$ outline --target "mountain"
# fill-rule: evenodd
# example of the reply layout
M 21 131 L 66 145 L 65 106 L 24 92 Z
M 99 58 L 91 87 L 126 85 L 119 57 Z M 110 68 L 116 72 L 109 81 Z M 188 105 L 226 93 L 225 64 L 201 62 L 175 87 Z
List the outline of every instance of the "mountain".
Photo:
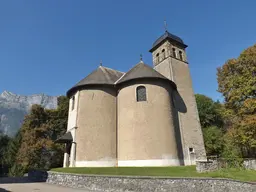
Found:
M 6 91 L 4 91 L 4 92 L 0 94 L 0 132 L 1 132 L 8 135 L 12 137 L 16 134 L 19 128 L 20 128 L 25 115 L 29 113 L 30 109 L 33 104 L 38 104 L 48 109 L 55 109 L 57 106 L 57 96 L 50 96 L 43 94 L 36 94 L 27 96 L 17 95 L 13 93 Z

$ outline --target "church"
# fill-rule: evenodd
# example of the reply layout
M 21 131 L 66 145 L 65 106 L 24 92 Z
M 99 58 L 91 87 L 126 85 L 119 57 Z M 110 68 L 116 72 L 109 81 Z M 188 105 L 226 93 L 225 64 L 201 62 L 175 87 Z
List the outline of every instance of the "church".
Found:
M 65 143 L 65 150 L 63 167 L 94 167 L 165 166 L 174 166 L 193 165 L 199 160 L 205 160 L 206 156 L 202 132 L 189 69 L 189 65 L 186 54 L 187 45 L 177 36 L 170 33 L 166 30 L 164 34 L 155 41 L 149 51 L 152 53 L 153 63 L 152 67 L 144 63 L 142 59 L 127 72 L 123 72 L 103 66 L 100 66 L 66 92 L 69 99 L 69 111 L 67 132 L 55 142 Z

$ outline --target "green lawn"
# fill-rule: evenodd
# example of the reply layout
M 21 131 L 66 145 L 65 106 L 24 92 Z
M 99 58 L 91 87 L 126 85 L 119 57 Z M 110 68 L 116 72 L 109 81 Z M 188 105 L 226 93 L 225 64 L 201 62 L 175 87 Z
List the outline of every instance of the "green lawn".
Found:
M 197 173 L 195 166 L 182 166 L 178 167 L 117 167 L 95 168 L 81 168 L 83 167 L 77 168 L 55 168 L 50 171 L 72 173 L 81 174 L 85 174 L 108 175 L 118 175 L 141 176 L 158 176 L 179 177 L 199 177 L 222 178 L 229 178 L 242 181 L 252 181 L 256 182 L 256 171 L 251 170 L 235 169 L 225 169 L 214 172 L 204 173 Z

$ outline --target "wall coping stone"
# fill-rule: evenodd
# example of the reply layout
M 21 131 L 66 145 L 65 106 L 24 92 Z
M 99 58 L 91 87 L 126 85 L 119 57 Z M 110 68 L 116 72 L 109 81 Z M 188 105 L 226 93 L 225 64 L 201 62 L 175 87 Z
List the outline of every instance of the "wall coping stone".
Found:
M 215 161 L 210 160 L 208 161 L 197 161 L 195 162 L 202 163 L 213 163 Z

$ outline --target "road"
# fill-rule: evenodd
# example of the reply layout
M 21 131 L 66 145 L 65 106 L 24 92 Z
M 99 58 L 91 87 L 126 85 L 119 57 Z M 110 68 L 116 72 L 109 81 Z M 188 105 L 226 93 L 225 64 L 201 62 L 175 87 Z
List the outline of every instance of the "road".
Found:
M 53 185 L 52 185 L 45 183 L 38 183 L 30 182 L 26 179 L 22 179 L 18 178 L 19 179 L 9 178 L 0 178 L 0 192 L 93 192 L 88 190 L 82 189 L 75 189 L 64 187 Z
M 44 183 L 15 183 L 13 184 L 0 184 L 0 192 L 93 192 L 91 191 L 90 191 L 82 189 L 75 189 L 58 186 L 48 184 Z

